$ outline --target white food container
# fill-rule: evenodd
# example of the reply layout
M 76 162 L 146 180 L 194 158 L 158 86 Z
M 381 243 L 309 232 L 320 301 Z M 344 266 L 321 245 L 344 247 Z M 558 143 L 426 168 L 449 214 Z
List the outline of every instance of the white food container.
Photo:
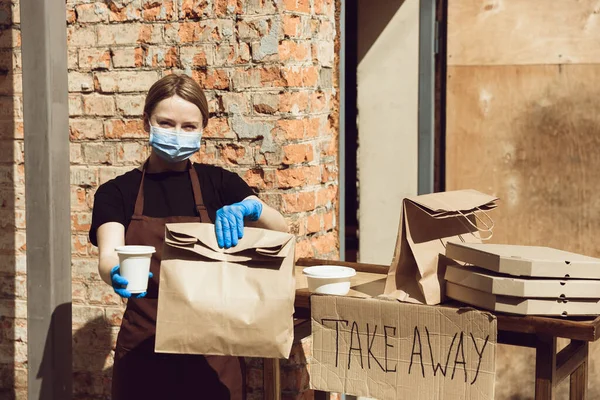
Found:
M 335 295 L 345 295 L 349 292 L 351 285 L 351 278 L 355 276 L 356 272 L 353 268 L 333 265 L 324 265 L 320 266 L 315 266 L 304 268 L 303 273 L 307 278 L 308 288 L 311 293 Z

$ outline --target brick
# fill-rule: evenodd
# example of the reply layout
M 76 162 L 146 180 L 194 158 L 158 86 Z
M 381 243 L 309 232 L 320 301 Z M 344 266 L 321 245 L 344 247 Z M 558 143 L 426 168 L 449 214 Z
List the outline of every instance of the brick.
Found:
M 303 166 L 305 167 L 291 168 L 276 171 L 277 186 L 282 189 L 296 188 L 311 185 L 315 185 L 321 183 L 321 172 L 319 166 Z
M 125 0 L 114 1 L 114 0 L 110 2 L 109 7 L 110 10 L 109 17 L 110 22 L 138 21 L 141 19 L 141 0 L 132 0 L 134 1 Z
M 163 39 L 162 30 L 162 25 L 156 24 L 147 24 L 133 23 L 129 24 L 99 25 L 98 28 L 98 45 L 102 46 L 111 45 L 132 45 L 140 43 L 153 44 L 161 43 Z
M 80 47 L 92 47 L 96 45 L 96 26 L 79 27 L 69 26 L 67 29 L 67 43 L 69 48 Z M 0 39 L 0 48 L 2 43 Z
M 311 211 L 315 209 L 315 192 L 299 192 L 297 193 L 286 193 L 282 194 L 283 206 L 282 211 L 286 213 L 294 213 L 298 212 Z
M 21 40 L 20 31 L 14 29 L 4 29 L 0 30 L 0 48 L 5 49 L 13 49 L 21 46 Z
M 305 121 L 300 119 L 287 119 L 285 120 L 280 120 L 277 122 L 276 135 L 277 136 L 284 140 L 295 140 L 304 138 L 304 131 Z
M 338 243 L 337 238 L 333 232 L 311 238 L 311 244 L 317 256 L 322 256 L 329 255 L 333 253 L 337 253 L 338 249 Z
M 66 18 L 67 24 L 72 24 L 76 22 L 76 14 L 74 9 L 67 9 L 66 12 Z
M 180 47 L 180 57 L 181 63 L 183 67 L 204 67 L 210 65 L 214 65 L 215 56 L 215 52 L 214 45 L 210 44 L 204 45 L 184 46 Z
M 227 164 L 236 165 L 254 165 L 254 161 L 251 150 L 243 146 L 231 143 L 220 146 L 220 152 L 222 161 L 223 159 Z
M 77 16 L 77 22 L 82 23 L 89 23 L 108 22 L 109 12 L 108 8 L 106 4 L 101 2 L 97 2 L 90 4 L 82 4 L 75 7 L 75 11 Z
M 100 185 L 105 183 L 112 179 L 113 179 L 133 169 L 129 166 L 122 166 L 118 167 L 108 166 L 102 166 L 99 170 L 99 183 Z
M 212 69 L 212 68 L 205 71 L 193 71 L 192 75 L 194 79 L 196 79 L 205 90 L 217 89 L 222 90 L 229 89 L 230 84 L 227 70 L 221 69 Z
M 285 14 L 283 17 L 283 32 L 286 37 L 292 38 L 296 38 L 301 36 L 302 32 L 302 21 L 300 16 L 296 15 Z
M 240 113 L 248 113 L 250 109 L 249 104 L 249 95 L 245 93 L 237 93 L 225 92 L 220 96 L 220 100 L 222 105 L 222 111 L 229 113 L 235 112 Z
M 202 17 L 207 17 L 212 16 L 212 11 L 208 1 L 206 0 L 182 0 L 180 3 L 179 19 L 194 19 Z
M 109 285 L 102 281 L 100 282 L 93 282 L 88 285 L 88 296 L 90 305 L 98 304 L 103 305 L 119 305 L 121 302 L 120 298 Z
M 318 190 L 316 193 L 316 205 L 319 207 L 332 207 L 333 203 L 336 198 L 338 190 L 336 186 L 332 185 L 322 189 Z
M 220 118 L 214 117 L 210 118 L 207 126 L 204 130 L 203 134 L 203 138 L 235 138 L 235 135 L 230 128 L 226 118 Z
M 310 94 L 310 111 L 313 113 L 318 113 L 325 112 L 329 111 L 330 106 L 329 101 L 330 96 L 329 93 L 325 93 L 321 91 L 317 91 Z
M 310 13 L 310 4 L 309 0 L 284 0 L 283 3 L 284 9 L 285 11 L 289 11 L 301 13 Z
M 314 45 L 313 50 L 316 62 L 320 64 L 323 67 L 327 67 L 332 68 L 334 65 L 334 44 L 330 42 L 321 41 Z
M 254 111 L 259 114 L 275 114 L 279 109 L 279 94 L 255 94 L 252 98 Z
M 227 40 L 233 37 L 234 28 L 232 20 L 221 19 L 217 20 L 211 19 L 196 21 L 189 21 L 178 23 L 165 25 L 165 41 L 170 44 L 203 43 L 213 43 Z
M 82 327 L 91 321 L 104 321 L 104 307 L 93 307 L 85 305 L 73 305 L 72 310 L 72 315 L 73 327 L 76 328 Z
M 236 28 L 238 39 L 242 41 L 260 41 L 261 39 L 269 34 L 270 28 L 275 22 L 274 16 L 262 16 L 258 17 L 250 16 L 245 16 L 236 22 Z
M 278 11 L 277 0 L 245 0 L 243 4 L 244 4 L 244 11 L 243 9 L 244 14 L 273 14 Z
M 116 107 L 119 112 L 124 116 L 142 116 L 145 102 L 145 95 L 117 95 L 115 99 L 116 99 Z
M 83 113 L 83 107 L 82 96 L 78 94 L 69 94 L 68 103 L 69 110 L 69 114 L 71 117 L 76 116 L 82 115 Z
M 241 42 L 233 45 L 229 44 L 221 44 L 216 47 L 215 54 L 215 64 L 224 66 L 229 65 L 246 64 L 250 61 L 251 57 L 250 50 L 250 46 L 246 43 Z
M 149 155 L 149 148 L 146 143 L 130 142 L 124 142 L 117 147 L 116 152 L 117 156 L 117 160 L 120 164 L 127 165 L 140 165 Z
M 115 163 L 116 155 L 116 150 L 114 146 L 110 144 L 89 143 L 82 146 L 83 153 L 83 157 L 85 162 L 91 164 L 107 164 L 112 165 Z
M 94 75 L 97 86 L 97 90 L 104 93 L 120 92 L 121 93 L 147 91 L 159 78 L 158 71 L 111 71 L 109 72 L 99 72 Z
M 108 96 L 96 94 L 91 94 L 83 97 L 83 107 L 85 115 L 102 116 L 110 116 L 114 115 L 116 110 L 115 105 L 114 99 L 112 96 Z
M 78 54 L 77 49 L 68 49 L 68 57 L 67 64 L 68 70 L 74 70 L 78 68 L 79 66 Z
M 71 167 L 70 175 L 71 177 L 71 185 L 76 185 L 82 187 L 87 187 L 98 186 L 98 170 L 94 168 L 82 167 Z
M 89 231 L 91 224 L 91 213 L 73 213 L 71 216 L 71 226 L 73 231 L 86 233 Z
M 314 157 L 314 149 L 311 143 L 303 143 L 301 144 L 290 144 L 283 147 L 284 156 L 283 163 L 287 165 L 300 163 L 309 162 L 313 161 Z
M 215 14 L 217 18 L 221 18 L 243 13 L 243 0 L 215 0 L 214 9 Z
M 140 67 L 144 65 L 144 51 L 142 47 L 130 47 L 126 48 L 113 48 L 110 53 L 113 65 L 116 68 L 129 68 Z
M 290 113 L 296 115 L 307 112 L 309 101 L 309 96 L 307 92 L 285 92 L 280 95 L 280 111 L 284 113 Z
M 313 0 L 314 2 L 314 13 L 324 15 L 331 15 L 333 11 L 333 0 Z
M 117 308 L 107 307 L 106 309 L 105 318 L 108 324 L 112 326 L 120 327 L 122 320 L 123 314 L 124 312 L 122 308 Z
M 315 233 L 320 231 L 321 229 L 321 216 L 317 214 L 313 214 L 308 216 L 306 221 L 307 231 L 309 233 Z
M 335 226 L 335 215 L 333 211 L 329 211 L 323 215 L 323 230 L 327 231 L 332 230 Z
M 311 59 L 311 47 L 308 42 L 298 42 L 290 40 L 283 40 L 279 45 L 279 54 L 280 60 L 285 62 L 289 61 L 296 62 L 300 62 L 307 61 Z
M 148 0 L 144 0 L 142 6 L 142 18 L 146 21 L 170 21 L 177 17 L 176 11 L 175 4 L 173 0 L 168 1 Z
M 79 50 L 78 59 L 80 69 L 87 70 L 108 69 L 110 66 L 110 53 L 108 49 L 87 48 Z
M 252 68 L 236 68 L 233 74 L 232 79 L 233 86 L 235 90 L 253 88 L 278 87 L 283 86 L 284 82 L 282 78 L 280 68 L 275 66 L 268 66 L 270 67 Z
M 161 67 L 172 68 L 178 68 L 180 65 L 179 56 L 177 47 L 158 47 L 154 46 L 147 49 L 145 64 L 153 68 Z
M 88 92 L 92 91 L 94 87 L 92 74 L 86 73 L 73 71 L 68 73 L 68 88 L 69 92 Z
M 275 178 L 273 171 L 258 168 L 249 170 L 243 175 L 243 178 L 250 187 L 255 189 L 262 190 L 274 188 Z
M 104 122 L 104 136 L 108 139 L 148 139 L 148 133 L 144 130 L 143 121 L 142 119 L 125 120 L 113 119 Z
M 85 139 L 94 140 L 98 139 L 102 136 L 103 130 L 103 126 L 101 121 L 97 119 L 71 119 L 69 123 L 70 131 L 70 140 L 80 140 Z
M 295 257 L 296 259 L 301 258 L 313 258 L 314 256 L 314 251 L 312 246 L 309 240 L 305 239 L 301 240 L 296 243 L 295 253 Z
M 314 66 L 307 66 L 303 67 L 299 66 L 287 66 L 282 69 L 282 76 L 285 82 L 285 85 L 291 87 L 311 87 L 316 86 L 319 81 L 319 76 L 318 67 Z
M 79 143 L 70 143 L 69 149 L 70 151 L 70 158 L 71 164 L 78 164 L 83 162 L 81 144 Z

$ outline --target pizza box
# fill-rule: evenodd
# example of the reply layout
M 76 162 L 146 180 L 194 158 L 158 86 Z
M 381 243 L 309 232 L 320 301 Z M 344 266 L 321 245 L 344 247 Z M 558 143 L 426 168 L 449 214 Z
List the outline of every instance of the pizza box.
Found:
M 600 298 L 600 280 L 559 279 L 539 278 L 516 278 L 511 276 L 499 274 L 475 267 L 456 265 L 449 265 L 444 276 L 446 281 L 484 292 L 503 296 L 547 298 Z
M 600 279 L 600 259 L 590 257 L 546 247 L 477 243 L 464 243 L 448 242 L 446 248 L 446 256 L 452 259 L 470 264 L 499 273 L 517 276 L 565 278 Z
M 600 315 L 600 299 L 581 299 L 575 300 L 553 299 L 527 299 L 516 297 L 502 296 L 484 292 L 449 282 L 446 283 L 446 295 L 450 298 L 468 304 L 491 311 L 522 315 L 570 316 L 575 316 Z

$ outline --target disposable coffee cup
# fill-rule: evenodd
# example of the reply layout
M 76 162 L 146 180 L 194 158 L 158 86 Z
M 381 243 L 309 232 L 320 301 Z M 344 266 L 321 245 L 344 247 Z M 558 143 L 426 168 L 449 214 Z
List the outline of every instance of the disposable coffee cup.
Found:
M 127 290 L 133 294 L 137 294 L 147 291 L 152 254 L 157 250 L 152 246 L 141 246 L 130 245 L 126 246 L 120 246 L 115 249 L 119 257 L 120 275 L 128 281 Z

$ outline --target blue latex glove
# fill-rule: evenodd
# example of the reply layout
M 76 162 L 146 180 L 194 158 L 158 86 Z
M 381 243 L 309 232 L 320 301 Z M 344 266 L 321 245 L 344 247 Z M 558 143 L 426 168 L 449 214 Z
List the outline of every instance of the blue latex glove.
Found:
M 128 283 L 127 279 L 123 277 L 119 274 L 120 268 L 119 264 L 112 269 L 110 274 L 111 278 L 112 285 L 115 292 L 120 296 L 124 298 L 142 298 L 146 296 L 147 292 L 143 292 L 138 294 L 133 295 L 125 288 Z M 151 271 L 149 274 L 149 278 L 153 278 L 153 274 Z
M 244 219 L 247 218 L 251 221 L 256 221 L 260 218 L 262 211 L 262 203 L 254 199 L 246 199 L 244 201 L 227 206 L 225 206 L 217 211 L 216 216 L 215 227 L 218 246 L 224 248 L 234 247 L 238 244 L 238 240 L 243 237 L 244 229 Z

